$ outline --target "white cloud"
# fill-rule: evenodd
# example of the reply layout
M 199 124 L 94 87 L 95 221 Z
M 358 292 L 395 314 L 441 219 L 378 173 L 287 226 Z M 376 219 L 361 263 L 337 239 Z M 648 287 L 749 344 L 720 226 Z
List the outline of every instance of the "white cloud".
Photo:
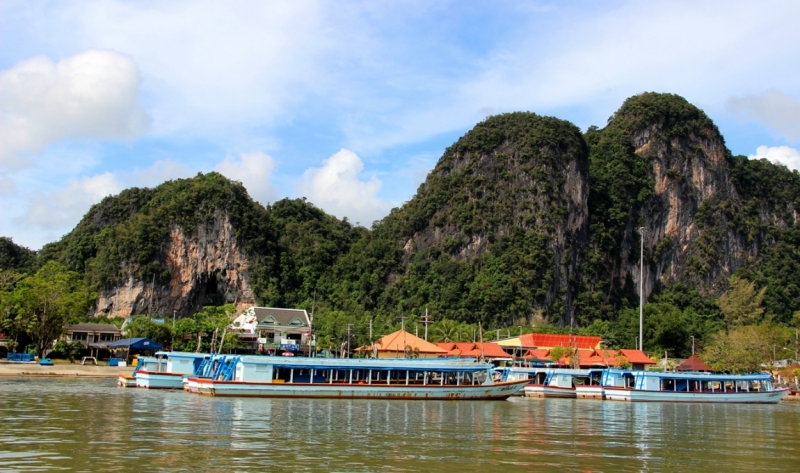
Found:
M 127 187 L 135 186 L 138 187 L 155 187 L 167 181 L 177 179 L 191 177 L 192 171 L 184 164 L 169 160 L 158 160 L 149 167 L 144 169 L 138 168 L 128 173 L 122 173 L 121 178 L 125 183 Z
M 55 62 L 43 55 L 20 62 L 10 69 L 0 72 L 0 166 L 16 168 L 30 164 L 27 155 L 37 152 L 49 144 L 68 138 L 113 139 L 137 137 L 147 129 L 149 121 L 138 100 L 139 87 L 141 79 L 137 66 L 129 57 L 111 51 L 92 50 Z
M 360 181 L 358 177 L 363 170 L 363 164 L 360 158 L 354 153 L 346 149 L 342 149 L 324 161 L 322 168 L 311 168 L 304 172 L 302 181 L 299 186 L 299 192 L 310 201 L 327 212 L 340 218 L 347 217 L 350 221 L 369 227 L 373 221 L 383 218 L 391 208 L 391 204 L 380 199 L 377 195 L 382 185 L 381 181 L 374 177 L 367 182 Z
M 759 146 L 756 151 L 756 154 L 749 156 L 749 159 L 766 159 L 771 162 L 785 165 L 790 169 L 796 170 L 800 168 L 800 152 L 796 149 L 786 146 L 771 147 L 765 146 Z
M 230 179 L 240 181 L 245 187 L 252 198 L 264 205 L 276 200 L 276 192 L 270 181 L 274 166 L 272 157 L 262 152 L 254 152 L 250 153 L 241 153 L 238 159 L 229 155 L 215 167 L 215 171 L 219 172 Z
M 96 176 L 69 180 L 66 187 L 53 193 L 35 193 L 31 199 L 31 204 L 23 218 L 25 224 L 47 230 L 67 227 L 71 225 L 75 225 L 91 206 L 107 196 L 118 193 L 124 188 L 124 184 L 113 174 L 107 172 Z
M 793 142 L 800 141 L 800 102 L 795 98 L 775 89 L 771 89 L 760 95 L 748 95 L 731 98 L 727 104 L 728 109 L 735 114 L 760 121 L 786 139 Z

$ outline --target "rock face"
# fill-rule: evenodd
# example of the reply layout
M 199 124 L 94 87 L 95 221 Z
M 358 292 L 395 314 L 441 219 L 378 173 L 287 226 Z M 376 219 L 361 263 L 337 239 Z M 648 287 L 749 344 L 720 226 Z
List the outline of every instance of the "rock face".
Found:
M 645 267 L 644 288 L 646 295 L 653 291 L 657 281 L 669 284 L 679 281 L 691 284 L 702 284 L 707 290 L 722 278 L 723 282 L 730 274 L 744 263 L 747 257 L 744 239 L 733 230 L 705 225 L 697 220 L 697 214 L 702 205 L 722 201 L 735 201 L 737 196 L 728 167 L 728 152 L 716 127 L 708 127 L 695 134 L 664 139 L 661 126 L 657 123 L 631 134 L 636 154 L 652 162 L 653 191 L 648 203 L 641 211 L 644 231 L 644 246 L 649 251 Z M 639 280 L 637 242 L 640 237 L 633 232 L 634 221 L 630 223 L 624 246 L 631 254 L 622 270 L 632 275 L 638 295 Z M 706 261 L 706 267 L 698 268 L 696 262 Z
M 206 305 L 236 304 L 237 309 L 243 309 L 255 303 L 248 279 L 248 259 L 237 243 L 234 230 L 227 216 L 218 211 L 212 225 L 200 225 L 190 237 L 176 224 L 171 225 L 168 239 L 161 256 L 171 275 L 169 283 L 137 280 L 130 275 L 124 285 L 105 291 L 99 295 L 96 313 L 113 317 L 125 317 L 137 314 L 160 314 L 163 318 L 175 314 L 181 315 L 194 313 Z
M 566 325 L 573 321 L 572 302 L 575 296 L 577 275 L 582 247 L 587 242 L 588 222 L 588 152 L 580 131 L 570 123 L 529 113 L 512 113 L 492 117 L 478 125 L 447 150 L 416 195 L 397 215 L 388 217 L 390 227 L 398 219 L 406 226 L 399 236 L 404 253 L 404 270 L 417 255 L 443 252 L 474 267 L 473 288 L 480 278 L 486 253 L 499 257 L 517 250 L 528 261 L 527 276 L 519 278 L 527 287 L 508 298 L 529 298 L 524 309 L 517 304 L 515 317 L 529 318 L 539 311 L 553 309 Z M 527 248 L 525 243 L 506 245 L 494 244 L 503 240 L 532 242 Z
M 657 286 L 681 283 L 707 294 L 718 294 L 726 288 L 728 276 L 757 258 L 763 245 L 772 243 L 773 238 L 767 230 L 772 225 L 785 228 L 796 224 L 792 202 L 778 202 L 775 206 L 759 205 L 755 216 L 741 193 L 752 193 L 742 178 L 738 182 L 731 170 L 737 159 L 731 156 L 717 128 L 705 114 L 682 98 L 674 95 L 647 93 L 628 99 L 599 134 L 592 148 L 593 202 L 595 221 L 613 220 L 613 214 L 625 209 L 627 216 L 620 224 L 621 235 L 616 245 L 608 247 L 603 256 L 609 262 L 610 282 L 606 289 L 607 300 L 616 287 L 640 295 L 640 229 L 644 229 L 644 296 L 650 295 Z M 638 183 L 627 188 L 627 199 L 619 196 L 619 189 L 638 177 Z M 791 206 L 791 212 L 779 212 L 775 207 Z M 616 205 L 601 206 L 598 202 L 616 200 Z M 758 189 L 757 194 L 770 195 L 770 189 Z M 591 238 L 597 243 L 601 232 L 595 231 Z M 757 222 L 745 225 L 741 222 L 748 218 Z M 607 169 L 625 170 L 608 174 Z M 602 228 L 611 234 L 611 225 Z

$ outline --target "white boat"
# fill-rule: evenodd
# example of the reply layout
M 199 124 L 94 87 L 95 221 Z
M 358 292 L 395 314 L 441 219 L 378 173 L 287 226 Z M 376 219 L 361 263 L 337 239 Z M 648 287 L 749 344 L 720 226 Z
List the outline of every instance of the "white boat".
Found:
M 693 402 L 716 403 L 777 403 L 788 393 L 789 389 L 775 389 L 771 377 L 768 373 L 758 373 L 741 375 L 692 372 L 667 372 L 618 370 L 608 369 L 603 378 L 605 398 L 611 400 L 642 402 Z
M 140 364 L 134 374 L 136 387 L 152 389 L 183 389 L 183 377 L 192 376 L 199 367 L 203 359 L 209 355 L 198 353 L 174 352 L 157 352 L 154 357 L 140 357 Z
M 144 367 L 149 364 L 156 366 L 158 360 L 154 357 L 140 356 L 135 359 L 136 361 L 136 365 L 130 375 L 120 374 L 118 378 L 118 386 L 123 387 L 136 387 L 136 375 L 138 371 Z
M 204 373 L 206 377 L 193 376 L 186 379 L 184 389 L 190 392 L 215 396 L 334 398 L 436 399 L 442 400 L 489 399 L 505 400 L 522 389 L 528 380 L 498 381 L 493 380 L 494 365 L 471 360 L 435 359 L 345 359 L 262 356 L 240 356 L 220 355 L 209 360 Z
M 590 370 L 582 369 L 548 368 L 521 368 L 530 372 L 529 378 L 529 382 L 524 388 L 525 397 L 560 398 L 577 398 L 576 385 L 584 384 L 588 378 Z
M 605 398 L 604 393 L 604 387 L 602 384 L 602 377 L 605 372 L 603 369 L 590 369 L 587 378 L 579 378 L 582 384 L 575 384 L 576 397 L 579 399 L 597 399 L 601 400 Z

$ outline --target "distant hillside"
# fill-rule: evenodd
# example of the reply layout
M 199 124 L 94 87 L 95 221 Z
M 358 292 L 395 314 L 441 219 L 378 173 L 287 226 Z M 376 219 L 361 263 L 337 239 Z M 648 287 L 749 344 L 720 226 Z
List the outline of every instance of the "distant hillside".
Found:
M 340 253 L 348 250 L 350 244 L 360 233 L 348 224 L 337 220 L 302 200 L 283 200 L 267 208 L 253 201 L 242 185 L 214 172 L 193 178 L 167 182 L 153 189 L 129 189 L 92 207 L 75 229 L 58 242 L 45 246 L 40 253 L 43 260 L 55 259 L 84 275 L 88 284 L 100 294 L 96 313 L 117 316 L 141 313 L 190 314 L 205 305 L 235 303 L 241 306 L 256 302 L 293 307 L 313 297 L 313 285 L 307 282 L 318 278 Z
M 29 272 L 35 267 L 36 261 L 36 252 L 22 246 L 16 245 L 11 238 L 5 237 L 0 237 L 0 270 L 14 270 L 20 272 Z
M 400 313 L 420 310 L 426 306 L 438 314 L 460 320 L 511 323 L 539 312 L 552 314 L 564 323 L 570 323 L 581 250 L 587 239 L 588 151 L 580 131 L 569 122 L 528 113 L 511 113 L 488 118 L 448 148 L 417 193 L 403 208 L 395 210 L 381 222 L 371 240 L 355 247 L 358 254 L 345 259 L 334 269 L 339 279 L 347 279 L 364 288 L 365 272 L 371 272 L 363 304 L 370 309 L 391 308 Z M 381 253 L 375 248 L 390 248 L 389 258 L 363 260 L 362 254 Z
M 720 295 L 733 272 L 768 288 L 764 305 L 776 321 L 788 321 L 800 307 L 800 235 L 796 210 L 800 204 L 800 175 L 782 166 L 731 155 L 715 124 L 703 112 L 677 95 L 648 93 L 629 98 L 603 128 L 592 127 L 584 134 L 570 122 L 525 112 L 495 115 L 476 125 L 445 152 L 416 195 L 369 230 L 335 219 L 303 199 L 285 199 L 265 208 L 252 200 L 241 184 L 214 173 L 168 182 L 152 189 L 129 189 L 94 206 L 68 236 L 44 247 L 38 256 L 6 239 L 0 240 L 0 265 L 24 271 L 52 258 L 79 272 L 100 296 L 95 313 L 117 316 L 142 313 L 189 315 L 205 304 L 238 303 L 312 308 L 394 320 L 399 316 L 430 311 L 441 317 L 499 327 L 545 320 L 560 326 L 586 326 L 597 320 L 615 320 L 624 309 L 638 305 L 640 227 L 644 229 L 644 294 L 650 298 L 708 313 L 706 296 Z

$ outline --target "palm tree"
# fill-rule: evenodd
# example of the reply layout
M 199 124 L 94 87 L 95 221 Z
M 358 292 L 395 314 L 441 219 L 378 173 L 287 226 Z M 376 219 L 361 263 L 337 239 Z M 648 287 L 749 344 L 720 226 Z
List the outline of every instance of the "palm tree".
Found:
M 447 319 L 441 321 L 435 331 L 434 338 L 436 342 L 442 342 L 449 343 L 458 341 L 460 338 L 460 334 L 458 330 L 457 322 Z

